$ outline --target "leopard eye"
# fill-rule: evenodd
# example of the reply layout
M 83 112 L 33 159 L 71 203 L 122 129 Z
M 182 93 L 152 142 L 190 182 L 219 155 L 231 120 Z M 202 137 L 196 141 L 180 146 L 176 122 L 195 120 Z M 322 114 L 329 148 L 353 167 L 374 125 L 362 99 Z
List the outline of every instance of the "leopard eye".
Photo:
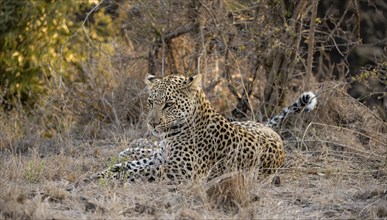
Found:
M 168 108 L 172 107 L 174 103 L 172 102 L 166 102 L 164 108 Z

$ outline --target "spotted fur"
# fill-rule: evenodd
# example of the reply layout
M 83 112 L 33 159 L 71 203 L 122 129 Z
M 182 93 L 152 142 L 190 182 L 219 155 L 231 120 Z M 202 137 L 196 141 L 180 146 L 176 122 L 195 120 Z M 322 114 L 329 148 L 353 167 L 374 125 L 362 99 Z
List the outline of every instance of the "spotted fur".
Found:
M 212 107 L 201 88 L 201 74 L 193 77 L 186 77 L 178 75 L 170 75 L 160 80 L 149 74 L 145 81 L 149 90 L 149 95 L 147 103 L 149 111 L 147 119 L 148 129 L 163 141 L 159 143 L 140 141 L 120 154 L 121 156 L 134 159 L 126 162 L 117 164 L 98 174 L 96 178 L 103 178 L 110 177 L 135 181 L 141 180 L 152 181 L 162 179 L 170 180 L 176 183 L 185 180 L 193 180 L 199 178 L 211 178 L 233 170 L 247 170 L 251 169 L 258 170 L 263 173 L 272 173 L 283 164 L 285 156 L 283 143 L 280 137 L 271 127 L 278 126 L 289 113 L 299 111 L 305 108 L 308 112 L 314 108 L 316 99 L 313 93 L 305 93 L 294 103 L 285 109 L 265 125 L 253 121 L 241 122 L 230 122 Z
M 266 126 L 274 128 L 279 126 L 287 116 L 291 113 L 296 113 L 302 111 L 308 112 L 312 111 L 315 107 L 317 103 L 317 99 L 313 92 L 304 92 L 297 100 L 289 106 L 283 109 L 279 114 L 272 118 L 265 124 Z

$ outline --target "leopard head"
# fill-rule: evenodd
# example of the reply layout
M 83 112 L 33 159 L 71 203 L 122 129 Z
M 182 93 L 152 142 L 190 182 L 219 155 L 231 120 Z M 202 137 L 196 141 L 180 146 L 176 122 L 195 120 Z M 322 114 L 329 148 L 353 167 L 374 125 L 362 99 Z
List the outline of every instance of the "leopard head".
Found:
M 180 129 L 189 125 L 195 117 L 196 110 L 199 106 L 199 101 L 196 95 L 201 92 L 202 87 L 201 86 L 202 78 L 201 73 L 197 75 L 192 77 L 187 77 L 179 75 L 170 75 L 163 78 L 159 79 L 152 75 L 147 75 L 145 80 L 149 93 L 147 105 L 149 112 L 147 118 L 147 124 L 148 128 L 154 135 L 159 136 L 176 133 L 180 131 Z

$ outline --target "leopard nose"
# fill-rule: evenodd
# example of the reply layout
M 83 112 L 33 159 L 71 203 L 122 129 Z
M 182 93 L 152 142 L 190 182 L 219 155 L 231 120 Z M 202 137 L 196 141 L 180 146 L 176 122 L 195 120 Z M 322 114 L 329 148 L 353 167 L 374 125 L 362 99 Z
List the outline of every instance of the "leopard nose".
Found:
M 160 113 L 156 111 L 151 111 L 148 116 L 147 119 L 149 126 L 152 126 L 150 127 L 154 128 L 159 125 L 160 125 L 162 120 L 161 117 Z

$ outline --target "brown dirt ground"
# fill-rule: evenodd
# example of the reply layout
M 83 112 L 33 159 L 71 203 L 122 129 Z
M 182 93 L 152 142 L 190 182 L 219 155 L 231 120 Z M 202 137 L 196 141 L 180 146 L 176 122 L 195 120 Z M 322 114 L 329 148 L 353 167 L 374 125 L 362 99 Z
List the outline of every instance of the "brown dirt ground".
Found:
M 216 203 L 206 191 L 207 183 L 201 182 L 170 187 L 162 183 L 151 183 L 123 184 L 108 181 L 90 182 L 84 181 L 90 174 L 112 164 L 116 155 L 127 146 L 136 135 L 129 138 L 125 135 L 103 141 L 91 140 L 80 140 L 70 136 L 63 136 L 50 139 L 27 137 L 0 150 L 0 187 L 0 218 L 47 219 L 93 219 L 97 218 L 114 219 L 126 218 L 141 219 L 279 219 L 352 218 L 356 219 L 373 218 L 387 219 L 387 151 L 386 124 L 356 101 L 337 91 L 330 91 L 319 94 L 319 106 L 314 112 L 292 119 L 280 131 L 285 140 L 288 155 L 285 165 L 277 173 L 270 176 L 257 178 L 254 173 L 243 174 L 248 183 L 239 186 L 246 191 L 247 202 L 241 205 L 229 196 L 230 204 L 220 202 Z

